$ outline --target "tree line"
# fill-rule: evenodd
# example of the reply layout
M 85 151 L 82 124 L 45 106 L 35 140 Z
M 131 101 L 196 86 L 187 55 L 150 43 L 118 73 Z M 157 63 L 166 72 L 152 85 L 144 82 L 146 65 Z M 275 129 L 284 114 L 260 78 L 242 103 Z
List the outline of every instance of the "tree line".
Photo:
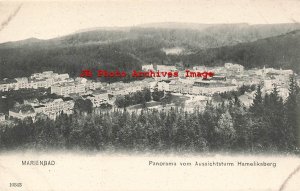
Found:
M 146 108 L 139 112 L 129 112 L 124 109 L 116 109 L 110 112 L 103 112 L 96 114 L 82 115 L 78 113 L 69 116 L 62 114 L 56 121 L 41 118 L 34 122 L 30 119 L 19 121 L 14 126 L 2 125 L 0 133 L 0 149 L 5 150 L 33 148 L 38 149 L 77 149 L 101 151 L 106 150 L 155 151 L 167 152 L 172 151 L 208 152 L 223 151 L 244 152 L 257 153 L 262 152 L 299 153 L 299 133 L 300 129 L 299 112 L 300 94 L 295 79 L 291 78 L 288 98 L 284 101 L 279 95 L 276 86 L 270 94 L 264 94 L 260 86 L 256 87 L 256 92 L 252 106 L 248 108 L 244 107 L 238 99 L 231 99 L 228 104 L 222 104 L 215 106 L 209 101 L 203 112 L 198 107 L 192 112 L 186 112 L 183 108 L 175 107 L 168 110 L 151 110 Z
M 115 101 L 115 105 L 119 108 L 125 108 L 129 106 L 138 104 L 142 104 L 142 106 L 146 107 L 146 102 L 148 102 L 152 100 L 155 101 L 160 101 L 162 97 L 163 98 L 165 94 L 164 91 L 159 91 L 156 87 L 152 93 L 149 88 L 144 88 L 143 90 L 120 96 L 117 96 Z

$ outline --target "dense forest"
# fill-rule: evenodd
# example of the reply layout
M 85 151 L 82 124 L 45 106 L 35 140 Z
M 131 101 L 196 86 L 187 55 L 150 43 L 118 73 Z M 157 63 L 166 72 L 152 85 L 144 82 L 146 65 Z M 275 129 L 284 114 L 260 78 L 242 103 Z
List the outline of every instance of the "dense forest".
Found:
M 67 73 L 74 77 L 79 77 L 82 70 L 87 69 L 94 71 L 100 69 L 125 71 L 129 73 L 134 69 L 137 70 L 142 70 L 138 60 L 128 53 L 124 53 L 118 50 L 118 47 L 114 46 L 103 46 L 90 45 L 92 46 L 80 47 L 60 47 L 51 49 L 47 49 L 31 48 L 33 49 L 20 48 L 0 50 L 1 54 L 0 61 L 0 74 L 1 78 L 5 77 L 10 78 L 16 77 L 29 76 L 33 73 L 51 70 L 60 73 Z
M 164 95 L 169 93 L 165 93 L 164 91 L 159 91 L 156 87 L 152 93 L 149 88 L 145 88 L 141 91 L 139 91 L 122 96 L 117 96 L 115 101 L 115 105 L 119 108 L 125 108 L 129 106 L 138 104 L 142 104 L 143 107 L 146 107 L 146 102 L 148 102 L 152 100 L 155 101 L 165 101 L 165 103 L 166 103 L 170 101 L 166 100 L 167 96 Z M 166 99 L 161 99 L 164 98 Z
M 298 73 L 300 72 L 300 57 L 298 51 L 300 48 L 300 30 L 294 31 L 287 34 L 258 40 L 254 42 L 245 43 L 241 43 L 233 46 L 224 46 L 224 47 L 200 50 L 188 55 L 173 56 L 174 62 L 183 62 L 186 66 L 201 65 L 221 65 L 227 62 L 231 62 L 240 64 L 247 68 L 264 67 L 262 66 L 269 67 L 278 68 L 291 69 Z
M 7 78 L 12 78 L 24 76 L 29 76 L 33 73 L 51 70 L 61 73 L 68 73 L 73 77 L 78 77 L 83 69 L 89 69 L 95 71 L 98 69 L 113 70 L 123 70 L 129 73 L 133 70 L 141 70 L 141 65 L 152 63 L 171 65 L 182 64 L 186 67 L 190 67 L 194 65 L 203 65 L 212 66 L 224 64 L 224 62 L 235 62 L 243 65 L 247 68 L 268 66 L 273 67 L 289 68 L 299 72 L 299 55 L 297 51 L 300 47 L 299 34 L 296 30 L 300 28 L 299 24 L 259 25 L 235 24 L 231 25 L 201 25 L 188 28 L 142 28 L 136 27 L 116 30 L 97 30 L 77 33 L 58 38 L 47 40 L 30 39 L 22 41 L 4 43 L 0 45 L 0 79 Z M 166 48 L 176 48 L 177 46 L 183 50 L 178 55 L 168 54 L 163 50 Z
M 59 98 L 63 98 L 63 96 L 60 96 L 55 94 L 51 94 L 51 92 L 50 88 L 40 88 L 38 89 L 26 89 L 12 90 L 5 92 L 0 92 L 0 113 L 3 113 L 8 114 L 9 109 L 10 109 L 17 103 L 23 104 L 24 102 L 24 100 L 33 99 L 41 100 L 43 99 L 50 98 L 55 99 Z
M 248 109 L 243 106 L 238 99 L 233 99 L 227 104 L 222 104 L 214 107 L 209 101 L 202 113 L 196 107 L 194 112 L 186 112 L 181 108 L 173 108 L 169 110 L 150 110 L 146 108 L 139 112 L 129 112 L 124 109 L 115 110 L 110 112 L 92 113 L 87 115 L 78 113 L 68 116 L 63 114 L 55 121 L 42 118 L 33 123 L 30 117 L 26 120 L 17 122 L 14 126 L 4 125 L 0 128 L 0 150 L 29 149 L 45 150 L 54 149 L 74 149 L 98 151 L 110 150 L 111 151 L 126 150 L 142 152 L 152 151 L 169 152 L 200 152 L 229 151 L 251 153 L 299 153 L 300 139 L 300 123 L 299 119 L 300 107 L 300 96 L 299 89 L 294 78 L 290 79 L 289 98 L 283 101 L 275 86 L 271 93 L 263 95 L 260 86 L 256 87 L 256 92 L 253 105 Z

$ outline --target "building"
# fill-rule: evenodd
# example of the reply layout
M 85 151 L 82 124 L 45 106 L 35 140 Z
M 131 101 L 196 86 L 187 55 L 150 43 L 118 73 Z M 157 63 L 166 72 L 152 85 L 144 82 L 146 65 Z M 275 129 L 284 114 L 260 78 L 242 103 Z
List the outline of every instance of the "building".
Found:
M 21 104 L 16 104 L 13 108 L 9 110 L 9 117 L 10 117 L 18 119 L 23 120 L 28 117 L 31 117 L 34 122 L 36 114 L 32 106 L 31 105 Z
M 109 99 L 109 97 L 107 91 L 97 91 L 93 92 L 93 94 L 86 96 L 86 99 L 92 100 L 91 101 L 93 105 L 93 107 L 99 107 L 102 105 L 100 104 L 108 103 Z
M 269 76 L 264 79 L 264 86 L 266 90 L 266 91 L 271 90 L 276 86 L 278 88 L 284 88 L 288 89 L 289 85 L 289 78 L 284 78 L 284 77 L 280 75 L 275 75 L 277 76 Z
M 208 67 L 203 65 L 201 66 L 194 66 L 192 69 L 195 71 L 203 72 L 207 71 L 205 72 L 211 71 L 215 73 L 218 72 L 219 75 L 219 72 L 222 72 L 220 71 L 224 72 L 225 68 L 223 67 Z
M 50 84 L 47 80 L 43 79 L 34 79 L 36 80 L 31 80 L 29 84 L 29 88 L 35 89 L 42 88 L 47 88 L 51 86 L 52 85 L 50 81 Z
M 172 81 L 169 84 L 169 91 L 172 92 L 176 93 L 189 94 L 192 92 L 192 86 L 194 85 L 190 84 L 185 84 L 179 81 L 174 81 L 176 80 Z
M 231 86 L 216 87 L 212 87 L 206 86 L 208 87 L 193 86 L 192 89 L 192 94 L 197 95 L 204 95 L 211 96 L 216 93 L 219 93 L 231 91 L 236 91 L 238 88 L 238 86 L 231 85 Z
M 0 113 L 0 122 L 4 122 L 5 120 L 5 115 L 2 113 Z
M 255 91 L 249 93 L 247 92 L 244 94 L 238 97 L 240 101 L 244 106 L 249 107 L 253 104 L 253 100 L 255 96 Z
M 114 96 L 118 96 L 123 95 L 129 94 L 128 93 L 124 87 L 120 88 L 111 88 L 108 90 L 108 94 L 110 94 Z
M 101 82 L 91 81 L 93 80 L 88 80 L 86 83 L 85 88 L 86 86 L 86 90 L 94 90 L 99 89 L 103 87 Z
M 20 77 L 22 78 L 15 78 L 16 82 L 17 80 L 16 85 L 14 89 L 16 90 L 26 88 L 28 88 L 28 81 L 29 83 L 28 78 L 24 77 Z
M 191 69 L 201 71 L 205 71 L 206 69 L 206 67 L 204 66 L 195 66 Z
M 267 68 L 263 67 L 265 68 L 261 69 L 262 74 L 273 74 L 288 75 L 292 75 L 293 73 L 293 71 L 291 70 L 282 70 L 281 68 L 279 69 L 271 68 Z
M 156 67 L 156 71 L 168 71 L 166 72 L 173 71 L 177 71 L 177 70 L 175 66 L 161 65 L 157 65 Z
M 221 81 L 217 81 L 205 80 L 196 80 L 193 85 L 193 86 L 204 87 L 222 87 L 229 86 L 229 84 L 225 82 Z
M 48 88 L 54 84 L 58 83 L 69 82 L 70 80 L 69 75 L 67 74 L 63 74 L 53 73 L 53 71 L 46 71 L 42 73 L 36 73 L 32 74 L 29 78 L 25 77 L 23 77 L 12 79 L 8 79 L 6 78 L 0 81 L 0 91 L 18 90 L 21 89 L 28 89 L 32 88 L 33 89 L 44 88 Z
M 52 77 L 54 74 L 54 72 L 52 71 L 45 71 L 41 73 L 35 73 L 31 75 L 31 78 L 39 79 L 43 79 Z
M 238 89 L 238 86 L 233 84 L 231 84 L 221 81 L 216 81 L 204 80 L 200 81 L 200 80 L 194 82 L 192 90 L 192 94 L 199 95 L 212 95 L 216 93 L 220 93 L 229 91 L 233 91 Z
M 157 85 L 156 83 L 158 91 L 170 91 L 170 84 L 169 86 L 170 81 L 169 83 L 165 81 L 160 81 L 162 82 L 157 82 Z
M 143 65 L 142 68 L 143 71 L 147 71 L 151 70 L 154 71 L 154 67 L 153 64 L 149 64 L 151 65 Z
M 214 76 L 210 78 L 210 80 L 221 81 L 226 81 L 226 76 Z
M 56 79 L 65 80 L 70 78 L 69 75 L 70 74 L 65 73 L 63 74 L 61 74 L 53 75 L 53 78 Z
M 39 100 L 37 98 L 34 98 L 30 99 L 24 100 L 24 104 L 33 106 L 37 106 L 40 105 Z
M 31 79 L 35 79 L 39 80 L 44 79 L 59 79 L 63 80 L 69 78 L 69 75 L 65 73 L 63 74 L 54 73 L 53 71 L 45 71 L 41 73 L 35 73 L 30 76 Z
M 35 73 L 30 76 L 30 80 L 31 88 L 46 87 L 48 87 L 47 88 L 56 83 L 59 83 L 68 82 L 69 76 L 70 75 L 65 73 L 63 74 L 54 73 L 53 71 L 44 71 L 46 72 L 39 73 Z
M 85 84 L 80 83 L 76 82 L 66 82 L 68 83 L 56 84 L 52 86 L 51 87 L 51 93 L 58 94 L 56 95 L 61 95 L 66 97 L 67 96 L 70 94 L 77 93 L 84 93 L 85 91 Z
M 40 101 L 38 105 L 33 106 L 34 109 L 36 113 L 42 113 L 48 116 L 49 118 L 54 120 L 58 116 L 62 113 L 68 114 L 72 114 L 75 103 L 73 99 L 68 97 L 67 98 L 49 99 L 51 98 L 45 99 Z
M 13 90 L 17 85 L 18 81 L 17 83 L 17 80 L 13 79 L 10 79 L 6 78 L 0 81 L 0 91 L 3 91 L 1 92 L 6 91 Z
M 226 70 L 226 71 L 229 76 L 232 75 L 242 74 L 244 71 L 244 66 L 238 64 L 226 63 L 225 62 L 224 66 Z
M 141 91 L 146 88 L 150 88 L 150 87 L 149 83 L 148 83 L 144 81 L 132 81 L 134 82 L 127 83 L 126 82 L 124 87 L 126 92 L 129 93 L 133 93 L 139 91 Z
M 289 94 L 289 89 L 284 87 L 279 87 L 278 90 L 279 97 L 280 95 L 284 101 L 285 100 L 288 98 Z

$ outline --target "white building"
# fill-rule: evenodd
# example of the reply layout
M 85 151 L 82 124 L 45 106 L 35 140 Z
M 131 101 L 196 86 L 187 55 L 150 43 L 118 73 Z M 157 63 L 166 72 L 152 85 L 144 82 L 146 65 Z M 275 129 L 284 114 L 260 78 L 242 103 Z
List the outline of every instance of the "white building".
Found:
M 32 106 L 31 105 L 21 104 L 22 105 L 18 104 L 13 107 L 13 108 L 9 110 L 9 117 L 10 117 L 22 120 L 28 117 L 31 117 L 34 121 L 35 119 L 36 114 Z
M 94 90 L 102 88 L 103 86 L 101 82 L 97 82 L 90 80 L 89 79 L 86 83 L 86 89 L 89 90 Z
M 2 113 L 0 113 L 0 122 L 4 122 L 5 120 L 5 115 Z
M 54 71 L 45 71 L 41 73 L 35 73 L 30 76 L 30 78 L 35 79 L 46 79 L 55 77 L 59 74 L 52 72 Z
M 235 75 L 240 74 L 244 72 L 244 66 L 238 64 L 226 63 L 225 62 L 224 66 L 227 71 L 228 75 Z
M 70 79 L 69 74 L 65 73 L 63 74 L 58 74 L 54 76 L 52 76 L 56 79 L 65 80 L 65 79 L 69 79 L 69 77 Z
M 239 88 L 238 87 L 233 85 L 231 86 L 215 87 L 205 87 L 193 86 L 192 90 L 192 94 L 197 95 L 208 95 L 210 96 L 216 93 L 219 93 L 231 91 L 235 91 Z
M 143 65 L 142 68 L 143 71 L 147 71 L 151 70 L 154 71 L 154 67 L 153 64 L 149 64 L 151 65 Z
M 167 71 L 165 72 L 173 71 L 177 71 L 176 67 L 175 66 L 161 65 L 157 65 L 156 67 L 156 71 Z
M 8 79 L 6 78 L 0 81 L 0 91 L 6 91 L 13 90 L 26 89 L 33 88 L 31 89 L 44 88 L 48 88 L 52 85 L 58 83 L 68 82 L 72 79 L 70 79 L 68 74 L 63 74 L 53 73 L 53 71 L 44 71 L 46 72 L 32 74 L 29 78 L 25 77 L 23 77 L 12 79 Z
M 168 83 L 164 81 L 160 81 L 162 82 L 157 82 L 157 87 L 159 91 L 170 91 L 170 87 L 169 83 Z
M 194 65 L 193 70 L 205 71 L 206 69 L 206 67 L 204 66 L 195 66 Z
M 43 88 L 47 88 L 51 86 L 51 83 L 49 83 L 44 79 L 37 79 L 30 81 L 29 86 L 29 87 L 33 89 Z
M 116 96 L 125 95 L 129 93 L 124 89 L 126 88 L 121 87 L 123 88 L 111 88 L 108 90 L 108 94 L 110 94 L 114 96 Z
M 185 84 L 179 81 L 174 81 L 176 80 L 172 81 L 169 84 L 169 90 L 170 92 L 179 93 L 186 94 L 190 94 L 192 93 L 192 89 L 193 85 L 191 84 Z
M 67 82 L 69 78 L 69 74 L 61 74 L 55 73 L 52 71 L 44 71 L 46 72 L 32 74 L 30 77 L 30 81 L 29 81 L 31 88 L 42 87 L 49 87 L 54 84 L 56 83 L 60 83 Z
M 274 75 L 276 76 L 271 76 L 264 79 L 264 86 L 266 90 L 266 91 L 271 90 L 276 86 L 278 88 L 287 88 L 288 90 L 289 84 L 289 78 L 287 77 L 285 78 L 284 76 L 280 75 Z
M 85 84 L 80 83 L 76 82 L 66 82 L 68 83 L 56 84 L 52 86 L 51 87 L 51 93 L 58 94 L 56 95 L 68 96 L 69 94 L 80 93 L 84 93 L 85 91 Z
M 0 91 L 8 91 L 14 89 L 17 85 L 18 81 L 17 83 L 17 80 L 13 79 L 8 79 L 6 78 L 0 81 Z
M 87 96 L 86 99 L 92 100 L 91 101 L 93 105 L 93 107 L 98 107 L 102 105 L 100 104 L 107 103 L 108 103 L 109 99 L 108 93 L 103 91 L 95 91 L 97 92 L 93 92 L 93 94 Z
M 244 106 L 249 107 L 253 104 L 253 100 L 255 96 L 255 91 L 249 93 L 247 92 L 244 94 L 240 96 L 239 97 L 240 102 L 244 105 Z
M 28 78 L 24 77 L 20 77 L 22 78 L 15 78 L 16 82 L 17 81 L 16 85 L 14 89 L 16 90 L 26 88 L 28 88 Z
M 280 87 L 279 86 L 278 91 L 279 96 L 281 96 L 283 100 L 287 100 L 286 99 L 289 95 L 289 89 L 284 87 Z
M 192 89 L 192 94 L 199 95 L 212 95 L 216 93 L 220 93 L 229 91 L 233 91 L 238 89 L 238 86 L 233 84 L 230 84 L 226 82 L 214 81 L 205 81 L 197 80 L 199 81 L 195 81 L 195 82 Z
M 75 103 L 73 99 L 69 98 L 65 98 L 63 99 L 60 98 L 56 99 L 45 99 L 40 101 L 40 104 L 33 107 L 36 113 L 42 113 L 48 116 L 49 118 L 54 120 L 58 116 L 63 112 L 63 113 L 68 114 L 72 114 L 73 112 L 74 105 Z

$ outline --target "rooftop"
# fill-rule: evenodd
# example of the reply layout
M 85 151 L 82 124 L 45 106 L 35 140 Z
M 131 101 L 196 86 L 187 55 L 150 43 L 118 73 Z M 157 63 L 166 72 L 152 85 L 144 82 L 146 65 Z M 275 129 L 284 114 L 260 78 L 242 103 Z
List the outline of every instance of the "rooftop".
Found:
M 63 99 L 62 97 L 63 101 L 67 101 L 74 100 L 70 97 L 63 97 Z
M 42 100 L 39 102 L 45 104 L 53 102 L 58 102 L 63 101 L 62 98 L 55 99 L 51 98 L 47 98 Z
M 53 85 L 53 87 L 63 87 L 72 86 L 81 85 L 81 83 L 77 82 L 63 82 L 65 83 L 57 84 Z
M 92 94 L 97 95 L 107 93 L 107 90 L 95 90 L 95 92 L 94 90 Z
M 34 106 L 34 108 L 38 108 L 45 107 L 45 105 L 37 105 L 39 106 Z

